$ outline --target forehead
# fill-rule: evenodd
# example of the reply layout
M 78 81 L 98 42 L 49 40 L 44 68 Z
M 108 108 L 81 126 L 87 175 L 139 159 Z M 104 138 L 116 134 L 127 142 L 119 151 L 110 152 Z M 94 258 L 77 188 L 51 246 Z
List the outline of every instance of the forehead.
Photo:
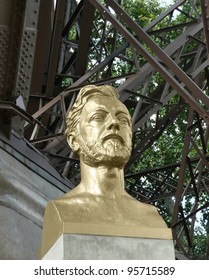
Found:
M 128 109 L 126 107 L 119 99 L 113 97 L 107 96 L 102 96 L 97 95 L 99 96 L 93 96 L 89 98 L 87 102 L 84 106 L 82 112 L 84 114 L 88 113 L 87 114 L 99 109 L 104 110 L 108 112 L 109 111 L 117 113 L 118 112 L 123 112 L 129 115 Z

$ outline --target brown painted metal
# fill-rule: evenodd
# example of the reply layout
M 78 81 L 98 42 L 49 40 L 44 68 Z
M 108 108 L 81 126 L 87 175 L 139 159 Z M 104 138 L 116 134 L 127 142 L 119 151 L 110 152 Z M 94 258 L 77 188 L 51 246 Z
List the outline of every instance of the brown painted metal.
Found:
M 109 11 L 96 0 L 90 0 L 91 3 L 95 5 L 96 8 L 100 10 L 101 13 L 105 14 L 105 17 L 109 19 L 112 23 L 127 39 L 147 60 L 172 86 L 192 107 L 196 111 L 200 114 L 199 115 L 209 123 L 209 116 L 207 111 L 202 110 L 198 104 L 193 97 L 195 97 L 202 101 L 205 105 L 209 107 L 209 99 L 201 90 L 174 62 L 156 45 L 142 29 L 125 13 L 115 1 L 110 1 L 106 0 L 107 4 L 111 6 L 115 10 L 117 15 L 135 32 L 137 36 L 145 42 L 156 54 L 167 67 L 171 69 L 174 73 L 191 91 L 193 98 L 190 94 L 186 89 L 181 87 L 173 77 L 160 63 L 156 58 L 151 56 L 142 46 L 135 38 L 135 37 L 128 32 L 111 14 Z
M 31 84 L 30 94 L 37 94 L 37 95 L 45 93 L 47 67 L 49 63 L 49 57 L 51 40 L 53 27 L 54 12 L 54 5 L 53 1 L 49 0 L 40 1 L 40 5 L 37 30 L 38 29 L 36 44 L 36 47 L 34 55 L 34 62 L 32 79 Z M 28 111 L 33 115 L 34 104 L 34 100 L 31 101 L 31 105 L 29 99 L 29 106 Z M 34 108 L 37 112 L 38 107 Z
M 179 115 L 181 111 L 185 108 L 184 104 L 176 104 L 171 110 L 163 119 L 157 122 L 155 128 L 150 131 L 147 135 L 140 143 L 139 145 L 138 145 L 133 149 L 131 158 L 126 166 L 127 171 L 128 169 L 133 163 L 135 160 L 140 158 L 140 157 L 146 149 L 150 146 L 152 146 L 153 142 L 160 136 L 167 126 L 174 122 L 174 121 Z
M 94 11 L 95 11 L 94 7 L 90 4 L 88 0 L 84 0 L 83 9 L 82 13 L 83 13 L 80 29 L 80 35 L 79 44 L 77 52 L 77 57 L 75 65 L 75 75 L 82 76 L 84 75 L 87 68 L 88 52 L 90 45 L 90 37 L 92 29 L 92 25 L 93 25 L 92 19 L 94 15 Z
M 201 7 L 202 13 L 202 17 L 204 26 L 205 38 L 206 43 L 208 52 L 208 58 L 209 56 L 209 1 L 207 0 L 200 0 Z
M 1 81 L 3 77 L 3 82 L 0 94 L 0 99 L 15 102 L 20 95 L 25 108 L 29 97 L 33 66 L 37 32 L 38 16 L 40 3 L 34 0 L 27 0 L 19 2 L 20 1 L 13 1 L 1 1 L 1 11 L 2 15 L 1 19 L 3 23 L 0 28 L 5 35 L 1 38 L 4 42 L 1 48 L 4 64 L 0 67 L 3 74 Z M 23 127 L 24 123 L 22 119 L 17 116 L 13 116 L 10 121 L 10 128 L 23 135 Z

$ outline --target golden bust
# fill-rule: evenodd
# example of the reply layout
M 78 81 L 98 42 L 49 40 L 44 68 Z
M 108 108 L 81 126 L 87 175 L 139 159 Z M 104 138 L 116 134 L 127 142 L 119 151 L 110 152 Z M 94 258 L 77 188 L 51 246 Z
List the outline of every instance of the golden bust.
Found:
M 80 157 L 81 181 L 77 187 L 56 200 L 49 202 L 46 208 L 44 220 L 42 251 L 46 251 L 53 243 L 58 236 L 64 233 L 73 233 L 126 236 L 170 239 L 171 237 L 165 223 L 154 206 L 142 203 L 131 197 L 124 189 L 124 167 L 130 157 L 132 144 L 132 132 L 131 117 L 125 105 L 119 100 L 119 96 L 116 90 L 110 86 L 98 86 L 88 85 L 81 89 L 75 102 L 67 118 L 67 128 L 66 130 L 67 140 L 71 149 Z

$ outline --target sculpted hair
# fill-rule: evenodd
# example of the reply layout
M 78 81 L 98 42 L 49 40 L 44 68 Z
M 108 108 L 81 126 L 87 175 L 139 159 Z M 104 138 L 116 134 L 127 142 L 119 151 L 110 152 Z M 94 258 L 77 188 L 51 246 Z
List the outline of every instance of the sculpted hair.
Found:
M 107 85 L 101 86 L 87 85 L 82 88 L 79 93 L 76 100 L 67 116 L 66 123 L 67 124 L 66 133 L 67 137 L 71 135 L 76 129 L 78 122 L 79 124 L 80 116 L 81 112 L 84 106 L 90 97 L 95 96 L 101 95 L 103 96 L 107 96 L 119 99 L 119 95 L 117 91 L 111 86 Z

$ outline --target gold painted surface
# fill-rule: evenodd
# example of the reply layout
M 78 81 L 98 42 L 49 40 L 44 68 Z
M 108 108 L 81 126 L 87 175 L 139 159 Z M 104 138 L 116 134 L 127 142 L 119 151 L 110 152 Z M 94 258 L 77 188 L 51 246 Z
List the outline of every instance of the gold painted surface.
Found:
M 67 118 L 67 128 L 66 133 L 68 142 L 71 148 L 80 157 L 81 181 L 78 186 L 71 191 L 59 198 L 48 203 L 45 213 L 41 253 L 42 257 L 54 243 L 61 234 L 66 233 L 91 234 L 102 235 L 170 239 L 172 238 L 170 231 L 154 206 L 142 203 L 128 195 L 124 189 L 124 167 L 130 157 L 131 151 L 131 142 L 132 135 L 131 118 L 127 109 L 119 99 L 117 93 L 114 88 L 107 86 L 98 87 L 94 86 L 87 86 L 82 88 Z
M 83 233 L 88 234 L 95 235 L 110 236 L 123 237 L 146 238 L 161 239 L 170 240 L 172 239 L 172 235 L 170 229 L 166 228 L 152 228 L 152 230 L 149 229 L 151 228 L 132 226 L 126 226 L 128 227 L 111 225 L 90 224 L 76 223 L 78 224 L 70 223 L 63 223 L 63 225 L 64 233 L 69 234 L 85 234 Z

